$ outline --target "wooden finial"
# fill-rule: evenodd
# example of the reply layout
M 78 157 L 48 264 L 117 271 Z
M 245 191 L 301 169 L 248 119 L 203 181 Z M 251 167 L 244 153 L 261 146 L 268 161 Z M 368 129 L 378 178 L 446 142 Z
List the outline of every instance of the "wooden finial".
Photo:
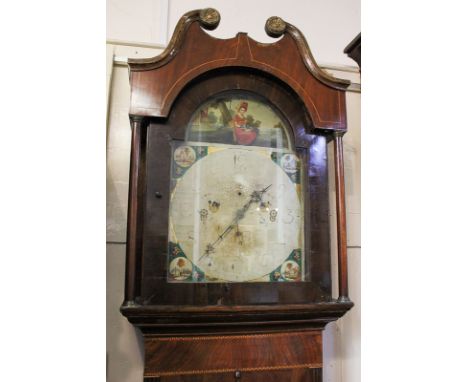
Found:
M 212 8 L 205 8 L 200 11 L 200 20 L 202 25 L 205 29 L 212 30 L 216 28 L 219 24 L 220 20 L 221 19 L 220 14 L 216 9 Z
M 267 34 L 271 37 L 279 37 L 283 35 L 286 29 L 286 22 L 281 18 L 277 16 L 273 16 L 269 18 L 268 18 L 265 25 L 265 30 Z

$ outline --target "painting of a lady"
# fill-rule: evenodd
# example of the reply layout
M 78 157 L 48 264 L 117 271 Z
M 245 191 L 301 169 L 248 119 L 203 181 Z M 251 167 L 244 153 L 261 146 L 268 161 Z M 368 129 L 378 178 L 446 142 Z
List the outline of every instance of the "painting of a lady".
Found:
M 248 108 L 248 102 L 242 101 L 239 106 L 237 111 L 232 120 L 233 124 L 233 133 L 234 141 L 238 144 L 244 145 L 248 145 L 252 144 L 255 140 L 257 136 L 258 130 L 252 127 L 247 124 L 247 118 L 245 114 Z

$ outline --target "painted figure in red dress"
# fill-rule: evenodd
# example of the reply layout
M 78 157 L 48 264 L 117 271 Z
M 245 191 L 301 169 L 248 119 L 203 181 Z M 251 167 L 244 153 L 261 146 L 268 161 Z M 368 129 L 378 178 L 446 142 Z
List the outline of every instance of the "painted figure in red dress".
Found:
M 237 112 L 233 118 L 233 129 L 234 141 L 239 144 L 244 145 L 249 145 L 253 143 L 257 136 L 257 130 L 247 125 L 247 118 L 245 114 L 248 108 L 248 104 L 246 101 L 242 101 L 239 106 Z

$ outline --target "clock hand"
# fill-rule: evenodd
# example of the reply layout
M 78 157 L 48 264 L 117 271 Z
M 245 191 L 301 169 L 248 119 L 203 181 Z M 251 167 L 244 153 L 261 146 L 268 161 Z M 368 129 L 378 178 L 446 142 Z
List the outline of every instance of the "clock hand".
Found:
M 263 195 L 272 185 L 271 183 L 270 185 L 259 191 L 254 191 L 251 195 L 251 201 L 254 202 L 261 202 L 262 200 Z
M 250 207 L 252 203 L 258 202 L 262 201 L 263 194 L 273 185 L 272 184 L 259 191 L 253 191 L 248 202 L 241 208 L 236 211 L 235 217 L 231 223 L 218 237 L 213 243 L 208 243 L 204 254 L 200 257 L 199 261 L 203 259 L 207 255 L 214 252 L 215 247 L 219 242 L 223 240 L 226 235 L 236 226 L 241 219 L 245 217 L 245 214 Z
M 249 201 L 241 208 L 236 211 L 235 218 L 231 223 L 219 237 L 215 244 L 221 239 L 222 240 L 238 223 L 241 219 L 245 217 L 245 214 L 250 207 L 252 203 L 256 202 L 260 202 L 264 193 L 270 188 L 272 184 L 263 189 L 259 191 L 254 191 L 251 195 Z
M 215 248 L 214 247 L 234 228 L 235 224 L 233 221 L 218 237 L 217 240 L 212 243 L 207 244 L 205 251 L 205 253 L 200 257 L 198 261 L 201 261 L 204 257 L 213 252 L 214 252 Z
M 212 246 L 216 245 L 219 241 L 223 239 L 234 227 L 235 223 L 234 222 L 226 228 L 218 237 L 218 238 L 214 243 L 213 241 Z
M 212 243 L 207 244 L 205 251 L 205 253 L 200 257 L 198 261 L 201 261 L 204 257 L 213 252 L 214 252 L 215 248 L 214 248 L 220 241 L 224 239 L 224 238 L 234 227 L 236 223 L 235 222 L 235 218 L 233 222 L 218 236 L 217 240 Z

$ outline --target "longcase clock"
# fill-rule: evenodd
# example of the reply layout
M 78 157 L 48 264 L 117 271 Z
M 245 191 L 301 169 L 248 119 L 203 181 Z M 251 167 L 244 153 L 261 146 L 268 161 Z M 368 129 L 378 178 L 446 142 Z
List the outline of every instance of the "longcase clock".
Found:
M 131 91 L 130 115 L 132 136 L 127 239 L 125 299 L 120 310 L 143 333 L 145 352 L 144 381 L 322 381 L 322 332 L 326 324 L 340 317 L 354 305 L 348 297 L 342 137 L 346 130 L 345 92 L 350 82 L 332 77 L 318 67 L 301 32 L 277 16 L 268 19 L 265 28 L 268 35 L 280 38 L 272 44 L 258 43 L 243 33 L 226 40 L 214 38 L 203 30 L 216 28 L 220 20 L 219 12 L 211 8 L 189 12 L 181 18 L 167 49 L 154 59 L 129 59 Z M 327 145 L 332 140 L 334 145 L 336 188 L 339 296 L 333 298 L 331 288 L 329 203 Z

